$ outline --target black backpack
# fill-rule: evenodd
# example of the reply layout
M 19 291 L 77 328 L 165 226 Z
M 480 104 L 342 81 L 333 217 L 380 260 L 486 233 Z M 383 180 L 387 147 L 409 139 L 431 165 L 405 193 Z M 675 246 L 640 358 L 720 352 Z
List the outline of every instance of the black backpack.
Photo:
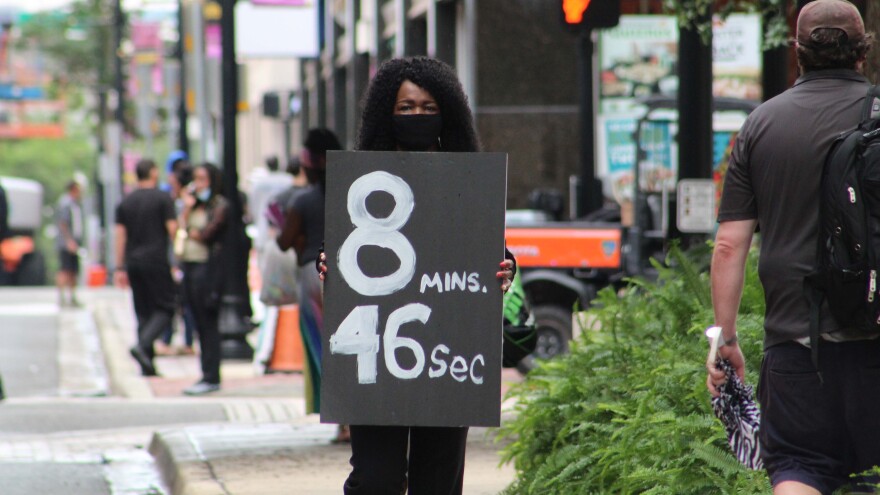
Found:
M 833 143 L 824 165 L 820 189 L 820 201 L 819 232 L 815 268 L 805 279 L 805 291 L 810 302 L 810 339 L 813 361 L 818 371 L 818 351 L 820 312 L 823 300 L 827 300 L 829 309 L 837 323 L 842 328 L 880 333 L 880 87 L 872 86 L 867 95 L 858 127 L 840 134 Z

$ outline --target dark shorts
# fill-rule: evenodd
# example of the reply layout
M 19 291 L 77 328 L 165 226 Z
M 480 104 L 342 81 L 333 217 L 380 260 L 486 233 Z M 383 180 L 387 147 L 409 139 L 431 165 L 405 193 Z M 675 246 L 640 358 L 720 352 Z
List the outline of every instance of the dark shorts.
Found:
M 60 249 L 59 254 L 60 270 L 63 271 L 78 274 L 80 269 L 79 256 L 75 253 L 73 253 L 65 249 Z
M 760 435 L 764 463 L 774 486 L 785 481 L 797 481 L 813 487 L 825 494 L 831 494 L 834 490 L 851 482 L 850 474 L 865 472 L 875 465 L 880 465 L 880 340 L 841 343 L 819 342 L 819 360 L 823 383 L 812 364 L 810 349 L 795 342 L 780 344 L 765 350 L 758 393 L 762 416 Z

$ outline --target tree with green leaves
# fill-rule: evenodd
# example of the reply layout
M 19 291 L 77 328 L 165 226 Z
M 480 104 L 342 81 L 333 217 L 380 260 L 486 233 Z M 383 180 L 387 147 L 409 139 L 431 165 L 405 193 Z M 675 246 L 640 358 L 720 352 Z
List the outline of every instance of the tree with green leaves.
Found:
M 47 11 L 39 12 L 25 19 L 18 27 L 20 34 L 16 45 L 16 49 L 37 51 L 54 61 L 53 78 L 57 86 L 63 90 L 79 88 L 92 88 L 99 91 L 112 85 L 112 68 L 109 62 L 114 55 L 112 44 L 113 14 L 110 3 L 103 0 L 75 0 L 69 7 L 69 12 Z
M 797 0 L 728 0 L 724 1 L 708 0 L 663 0 L 663 8 L 677 17 L 681 26 L 690 29 L 696 29 L 704 39 L 708 39 L 712 31 L 709 13 L 714 11 L 723 17 L 733 12 L 747 12 L 760 14 L 764 21 L 764 50 L 786 45 L 791 36 L 789 24 L 797 15 Z M 865 4 L 866 10 L 864 18 L 867 30 L 880 35 L 880 2 L 868 0 Z M 880 83 L 880 47 L 876 47 L 870 53 L 865 73 L 873 83 Z
M 759 13 L 763 18 L 764 46 L 765 50 L 785 45 L 789 36 L 788 19 L 791 14 L 789 7 L 789 0 L 737 0 L 727 1 L 705 0 L 662 0 L 664 10 L 676 16 L 680 26 L 684 29 L 695 29 L 700 34 L 704 41 L 708 41 L 712 33 L 712 14 L 719 14 L 722 18 L 732 13 L 736 12 Z

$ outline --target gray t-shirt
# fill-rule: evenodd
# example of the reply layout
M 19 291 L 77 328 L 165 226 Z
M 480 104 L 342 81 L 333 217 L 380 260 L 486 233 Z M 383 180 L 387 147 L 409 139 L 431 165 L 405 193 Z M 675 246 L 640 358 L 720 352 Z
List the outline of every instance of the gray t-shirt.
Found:
M 56 224 L 59 229 L 56 239 L 56 245 L 58 249 L 62 250 L 66 249 L 66 239 L 62 233 L 61 226 L 63 225 L 71 236 L 78 244 L 82 244 L 84 231 L 82 213 L 79 203 L 72 198 L 69 194 L 64 194 L 59 198 L 56 209 Z
M 797 80 L 792 88 L 758 107 L 747 119 L 737 137 L 732 151 L 718 215 L 718 222 L 757 219 L 761 235 L 759 274 L 765 293 L 765 347 L 809 336 L 809 305 L 804 295 L 803 278 L 814 267 L 817 243 L 819 207 L 818 199 L 822 168 L 830 146 L 839 134 L 856 127 L 869 84 L 864 77 L 852 70 L 828 70 L 808 73 Z M 822 310 L 821 332 L 837 331 L 837 326 L 827 310 Z
M 276 201 L 285 213 L 293 207 L 293 203 L 297 196 L 301 194 L 307 190 L 307 188 L 302 186 L 293 185 L 276 195 L 272 201 Z
M 319 185 L 312 185 L 303 192 L 296 195 L 293 199 L 291 208 L 302 216 L 302 229 L 305 235 L 305 246 L 298 260 L 300 267 L 312 262 L 314 262 L 317 257 L 324 238 L 324 230 L 325 194 Z

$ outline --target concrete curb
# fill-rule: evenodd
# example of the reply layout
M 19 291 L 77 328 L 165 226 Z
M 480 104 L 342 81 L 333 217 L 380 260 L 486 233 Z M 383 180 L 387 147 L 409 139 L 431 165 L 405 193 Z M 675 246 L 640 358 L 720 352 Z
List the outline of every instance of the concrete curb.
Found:
M 151 441 L 148 451 L 153 456 L 163 482 L 173 495 L 228 495 L 292 493 L 288 491 L 278 491 L 277 486 L 296 484 L 296 474 L 277 467 L 280 463 L 275 461 L 288 461 L 317 447 L 328 447 L 335 432 L 335 425 L 324 425 L 316 423 L 295 424 L 283 423 L 262 424 L 210 424 L 156 432 Z M 262 476 L 255 476 L 249 465 L 259 465 Z M 341 453 L 345 446 L 332 446 Z
M 153 394 L 147 381 L 140 374 L 128 352 L 129 345 L 124 341 L 121 317 L 121 308 L 104 301 L 97 301 L 92 306 L 93 316 L 98 329 L 110 378 L 111 389 L 116 393 L 124 397 L 135 399 L 147 399 L 152 398 Z M 131 330 L 133 339 L 134 331 L 133 326 Z M 125 311 L 131 311 L 127 306 Z
M 216 493 L 225 493 L 223 489 L 214 479 L 206 462 L 199 458 L 198 454 L 186 437 L 185 431 L 158 432 L 154 434 L 147 451 L 153 456 L 154 461 L 163 483 L 170 491 L 171 495 L 183 494 L 188 486 L 195 486 L 205 484 Z
M 91 312 L 83 310 L 60 311 L 58 318 L 58 331 L 59 338 L 58 359 L 60 378 L 59 388 L 62 396 L 75 397 L 97 397 L 109 395 L 110 389 L 107 372 L 101 350 L 101 344 Z
M 232 424 L 207 424 L 155 432 L 148 450 L 153 457 L 163 482 L 172 495 L 337 495 L 350 469 L 348 463 L 350 454 L 349 445 L 334 445 L 330 441 L 335 434 L 335 425 L 319 424 L 315 415 L 296 423 Z M 475 427 L 470 430 L 464 493 L 468 495 L 493 495 L 499 493 L 513 480 L 514 472 L 511 466 L 498 467 L 500 461 L 490 428 Z

